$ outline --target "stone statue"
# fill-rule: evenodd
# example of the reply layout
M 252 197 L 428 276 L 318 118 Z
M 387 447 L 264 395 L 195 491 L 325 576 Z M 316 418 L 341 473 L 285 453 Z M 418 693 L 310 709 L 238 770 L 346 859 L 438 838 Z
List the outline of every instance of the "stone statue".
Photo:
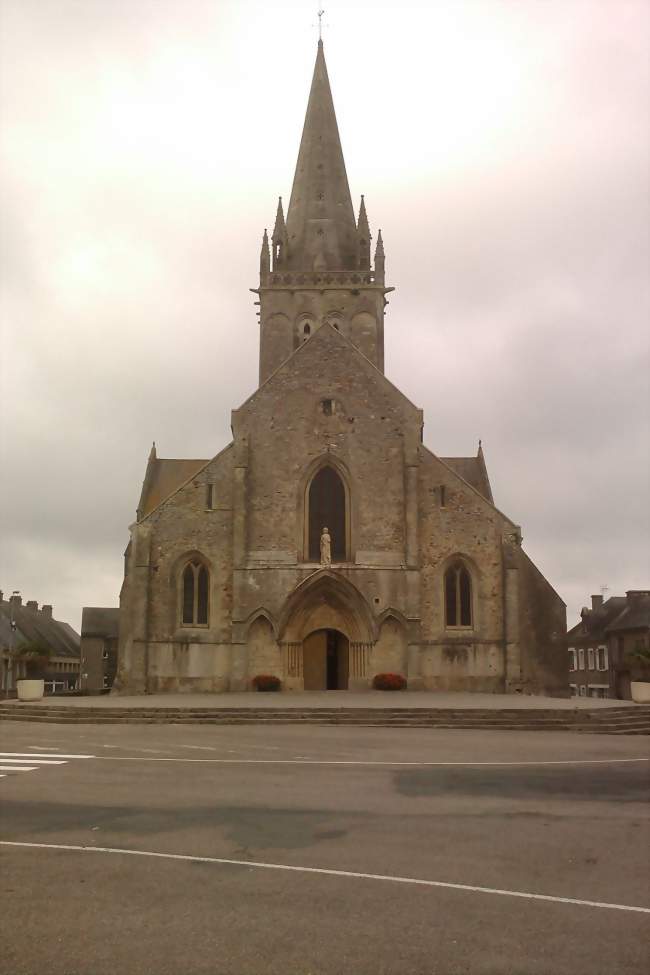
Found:
M 327 527 L 323 527 L 320 542 L 321 565 L 331 566 L 331 537 Z

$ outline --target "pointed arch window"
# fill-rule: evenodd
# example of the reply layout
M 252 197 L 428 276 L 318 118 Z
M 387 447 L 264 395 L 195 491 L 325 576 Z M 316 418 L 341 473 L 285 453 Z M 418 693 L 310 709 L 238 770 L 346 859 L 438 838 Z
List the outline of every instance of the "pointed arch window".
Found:
M 309 562 L 320 562 L 320 541 L 323 528 L 327 526 L 331 540 L 331 554 L 332 562 L 348 562 L 348 533 L 349 513 L 345 486 L 338 472 L 332 466 L 326 465 L 318 470 L 310 482 L 307 494 L 307 513 L 306 521 L 307 535 L 306 556 Z
M 450 627 L 473 627 L 472 599 L 472 581 L 469 571 L 462 562 L 456 562 L 446 570 L 444 578 L 445 614 L 445 626 Z
M 199 560 L 193 560 L 186 565 L 182 575 L 182 604 L 181 619 L 183 625 L 208 626 L 209 595 L 209 572 L 205 565 Z

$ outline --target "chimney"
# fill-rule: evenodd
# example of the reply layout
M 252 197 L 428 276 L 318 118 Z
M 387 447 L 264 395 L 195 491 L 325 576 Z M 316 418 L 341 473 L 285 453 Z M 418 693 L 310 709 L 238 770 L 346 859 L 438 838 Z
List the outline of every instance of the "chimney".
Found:
M 603 602 L 604 598 L 602 594 L 597 595 L 591 595 L 592 611 L 597 611 L 603 606 Z
M 10 602 L 11 602 L 16 606 L 21 607 L 22 605 L 22 596 L 18 594 L 16 594 L 11 596 Z
M 38 605 L 37 601 L 32 600 L 30 600 L 26 602 L 26 609 L 32 612 L 38 612 Z
M 41 609 L 41 613 L 42 617 L 48 620 L 52 620 L 52 606 L 44 604 Z

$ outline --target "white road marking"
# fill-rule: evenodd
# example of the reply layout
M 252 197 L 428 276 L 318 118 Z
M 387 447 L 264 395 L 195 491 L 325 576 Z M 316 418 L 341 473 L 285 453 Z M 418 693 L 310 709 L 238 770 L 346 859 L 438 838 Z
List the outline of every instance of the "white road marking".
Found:
M 572 760 L 517 762 L 447 762 L 407 761 L 321 760 L 275 759 L 238 759 L 186 758 L 170 757 L 154 758 L 134 756 L 97 756 L 98 760 L 115 761 L 136 761 L 198 763 L 258 765 L 263 764 L 330 766 L 368 766 L 391 767 L 523 767 L 550 766 L 603 765 L 634 763 L 650 763 L 650 758 L 639 758 L 596 760 Z
M 10 758 L 0 755 L 0 760 L 5 763 L 13 765 L 17 765 L 24 764 L 27 759 L 37 763 L 39 767 L 46 765 L 60 765 L 67 764 L 67 762 L 62 760 L 43 759 L 35 756 L 25 756 L 21 758 Z
M 24 766 L 20 765 L 16 766 L 12 765 L 0 765 L 0 771 L 6 772 L 9 771 L 19 772 L 36 770 L 39 766 Z
M 274 870 L 330 876 L 353 879 L 363 879 L 414 885 L 512 897 L 572 905 L 650 914 L 650 908 L 510 890 L 415 878 L 322 868 L 233 859 L 106 847 L 23 842 L 17 841 L 0 841 L 0 846 L 20 847 L 67 851 L 104 853 L 159 858 L 180 861 L 240 866 L 251 868 Z
M 3 760 L 15 757 L 20 758 L 39 759 L 37 758 L 47 759 L 51 758 L 64 759 L 86 759 L 95 758 L 95 755 L 81 754 L 68 754 L 54 753 L 50 752 L 46 754 L 44 753 L 30 753 L 0 752 L 0 760 Z

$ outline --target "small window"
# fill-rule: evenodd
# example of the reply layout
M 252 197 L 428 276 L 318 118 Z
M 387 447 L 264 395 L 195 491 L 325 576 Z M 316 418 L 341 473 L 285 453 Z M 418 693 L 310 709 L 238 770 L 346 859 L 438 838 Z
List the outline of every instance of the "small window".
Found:
M 580 670 L 585 670 L 585 653 L 583 648 L 578 649 L 578 665 Z
M 587 650 L 588 660 L 588 669 L 593 671 L 594 667 L 594 651 L 592 647 Z
M 104 648 L 102 654 L 102 659 L 106 660 L 109 656 L 108 649 L 106 648 Z
M 333 407 L 333 399 L 325 399 L 321 402 L 321 406 L 323 414 L 327 416 L 331 416 L 334 412 Z
M 577 668 L 576 651 L 570 647 L 568 651 L 569 655 L 569 670 L 574 672 Z
M 606 671 L 608 668 L 608 658 L 607 647 L 602 646 L 597 649 L 597 669 L 600 671 Z
M 570 689 L 571 695 L 572 697 L 576 697 L 578 693 L 577 685 L 575 684 L 570 684 Z
M 446 504 L 446 490 L 445 485 L 440 485 L 440 506 L 445 508 Z
M 213 509 L 213 501 L 214 487 L 212 483 L 208 483 L 206 486 L 206 509 Z
M 580 685 L 579 692 L 579 696 L 583 697 L 587 696 L 587 689 L 586 685 Z
M 461 563 L 457 563 L 447 569 L 444 580 L 445 600 L 445 621 L 447 627 L 472 627 L 472 607 L 471 578 L 465 566 Z
M 310 337 L 311 333 L 311 328 L 309 324 L 310 323 L 305 323 L 303 327 L 303 341 L 305 341 Z
M 105 689 L 109 688 L 110 685 L 108 676 L 104 676 L 103 679 L 103 688 Z

